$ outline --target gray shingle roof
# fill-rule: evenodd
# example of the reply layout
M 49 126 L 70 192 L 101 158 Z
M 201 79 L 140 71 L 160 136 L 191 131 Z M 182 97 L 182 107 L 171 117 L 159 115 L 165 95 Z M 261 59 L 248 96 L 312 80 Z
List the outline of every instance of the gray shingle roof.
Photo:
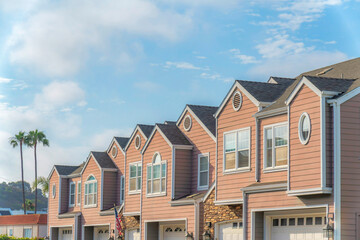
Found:
M 337 78 L 321 77 L 315 76 L 317 77 L 311 76 L 303 76 L 305 77 L 316 86 L 319 90 L 324 91 L 325 91 L 346 92 L 351 85 L 353 84 L 354 80 L 355 79 L 341 79 Z
M 161 131 L 171 143 L 171 144 L 176 145 L 190 145 L 191 147 L 191 144 L 187 139 L 183 133 L 181 131 L 176 125 L 158 124 L 156 124 L 159 128 Z
M 71 174 L 79 168 L 79 166 L 75 166 L 61 165 L 55 165 L 54 167 L 56 168 L 57 172 L 61 175 L 69 175 Z
M 272 79 L 279 84 L 289 84 L 289 85 L 293 83 L 296 79 L 295 78 L 291 78 L 277 77 L 271 76 L 270 79 Z
M 121 137 L 114 137 L 115 139 L 122 149 L 124 149 L 127 144 L 129 140 L 129 138 Z
M 97 152 L 93 151 L 91 152 L 95 159 L 95 161 L 97 161 L 101 168 L 116 168 L 115 164 L 114 163 L 106 152 Z
M 147 139 L 151 134 L 153 130 L 154 126 L 155 125 L 150 125 L 138 124 L 138 125 L 143 132 L 146 136 Z
M 200 120 L 209 130 L 215 137 L 216 133 L 216 120 L 214 116 L 214 115 L 218 109 L 218 107 L 211 106 L 191 105 L 187 105 L 194 113 Z

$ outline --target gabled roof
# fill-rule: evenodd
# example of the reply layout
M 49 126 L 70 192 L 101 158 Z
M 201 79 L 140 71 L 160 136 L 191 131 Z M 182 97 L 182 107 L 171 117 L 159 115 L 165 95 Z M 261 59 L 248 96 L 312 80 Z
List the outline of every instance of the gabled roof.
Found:
M 31 214 L 27 215 L 14 215 L 4 216 L 0 216 L 0 225 L 30 225 L 43 224 L 41 225 L 47 224 L 47 214 Z
M 342 92 L 346 92 L 350 86 L 354 83 L 355 79 L 348 79 L 332 78 L 326 77 L 310 76 L 304 75 L 304 77 L 314 84 L 320 91 L 325 91 Z
M 142 134 L 146 141 L 149 138 L 154 128 L 154 125 L 137 124 L 127 143 L 124 149 L 126 151 L 129 147 L 132 140 L 135 136 L 135 133 L 138 131 Z
M 277 77 L 271 76 L 268 81 L 268 83 L 275 83 L 282 84 L 286 84 L 290 85 L 291 84 L 296 80 L 295 78 L 291 78 Z
M 108 152 L 101 152 L 91 151 L 91 153 L 93 156 L 95 160 L 99 165 L 102 168 L 112 168 L 116 169 L 116 166 L 112 160 L 107 153 Z
M 130 138 L 122 137 L 114 137 L 114 138 L 121 148 L 123 149 L 125 148 L 127 143 L 128 143 L 129 139 Z
M 214 116 L 218 108 L 213 106 L 193 105 L 187 104 L 184 109 L 176 124 L 178 127 L 186 112 L 189 111 L 192 113 L 199 123 L 210 136 L 215 140 L 216 134 L 216 120 Z
M 76 171 L 79 167 L 80 166 L 76 166 L 62 165 L 56 165 L 54 166 L 59 175 L 69 175 Z

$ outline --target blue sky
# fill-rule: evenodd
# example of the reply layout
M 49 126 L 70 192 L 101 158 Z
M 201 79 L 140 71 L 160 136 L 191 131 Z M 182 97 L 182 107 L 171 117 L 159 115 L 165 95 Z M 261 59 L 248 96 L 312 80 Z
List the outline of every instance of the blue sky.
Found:
M 360 37 L 360 1 L 323 0 L 275 1 L 258 0 L 248 1 L 226 0 L 165 0 L 100 1 L 88 0 L 71 1 L 67 0 L 0 0 L 0 182 L 20 179 L 18 149 L 11 149 L 7 139 L 20 130 L 26 131 L 37 128 L 45 131 L 51 143 L 51 148 L 39 148 L 39 175 L 47 176 L 53 164 L 79 164 L 84 161 L 91 150 L 106 150 L 113 136 L 129 136 L 137 123 L 151 124 L 168 120 L 177 120 L 186 103 L 218 106 L 235 79 L 265 81 L 271 76 L 294 77 L 302 72 L 360 56 Z M 27 148 L 25 152 L 26 180 L 33 180 L 33 160 L 31 150 Z

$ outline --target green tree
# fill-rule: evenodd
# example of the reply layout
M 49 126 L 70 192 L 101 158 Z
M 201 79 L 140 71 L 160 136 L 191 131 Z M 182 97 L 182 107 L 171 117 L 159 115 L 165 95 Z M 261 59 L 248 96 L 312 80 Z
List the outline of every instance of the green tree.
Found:
M 37 129 L 34 131 L 30 131 L 26 137 L 26 141 L 28 145 L 34 149 L 35 170 L 35 215 L 37 211 L 37 179 L 38 181 L 37 174 L 37 145 L 42 143 L 44 147 L 45 146 L 49 146 L 49 141 L 43 131 L 38 131 Z
M 24 214 L 26 214 L 25 194 L 24 179 L 23 159 L 23 152 L 22 148 L 25 143 L 25 145 L 27 144 L 26 139 L 26 135 L 24 131 L 19 131 L 19 133 L 9 139 L 10 143 L 10 145 L 14 148 L 18 146 L 19 146 L 20 150 L 21 166 L 22 185 L 22 191 L 24 210 Z
M 34 204 L 30 199 L 26 199 L 25 201 L 25 205 L 21 206 L 25 209 L 26 207 L 29 211 L 33 211 L 35 208 Z
M 34 192 L 37 186 L 36 185 L 37 183 L 38 187 L 40 185 L 42 192 L 44 195 L 48 195 L 49 189 L 49 184 L 48 180 L 44 177 L 38 177 L 37 182 L 35 180 L 32 184 L 32 188 Z

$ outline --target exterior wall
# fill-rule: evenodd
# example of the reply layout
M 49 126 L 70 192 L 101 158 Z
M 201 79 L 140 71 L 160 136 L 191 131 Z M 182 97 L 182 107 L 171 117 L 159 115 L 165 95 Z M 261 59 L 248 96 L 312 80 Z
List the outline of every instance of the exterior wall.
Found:
M 0 235 L 5 234 L 3 235 L 8 235 L 11 228 L 13 231 L 13 236 L 19 238 L 23 238 L 24 236 L 24 229 L 32 229 L 32 237 L 34 238 L 41 237 L 45 237 L 46 235 L 46 225 L 39 225 L 40 228 L 41 226 L 42 231 L 40 235 L 38 232 L 38 225 L 9 225 L 5 226 L 0 226 Z M 42 233 L 44 233 L 43 229 L 45 229 L 45 234 Z
M 125 175 L 125 157 L 124 153 L 120 150 L 119 146 L 114 142 L 109 151 L 108 154 L 110 157 L 114 162 L 118 169 L 117 180 L 117 186 L 115 190 L 116 192 L 116 204 L 119 204 L 120 202 L 120 180 L 122 175 Z M 115 158 L 112 156 L 111 151 L 113 147 L 114 145 L 117 149 L 117 154 Z
M 341 120 L 341 237 L 344 239 L 360 239 L 359 236 L 354 235 L 359 229 L 360 222 L 356 221 L 356 217 L 360 214 L 360 188 L 359 184 L 360 180 L 360 163 L 359 159 L 360 155 L 360 95 L 357 95 L 340 106 L 341 117 L 340 122 Z
M 78 181 L 81 181 L 81 178 L 79 177 L 76 178 L 68 179 L 68 184 L 67 188 L 68 188 L 67 192 L 67 196 L 63 195 L 64 198 L 67 198 L 67 204 L 69 204 L 69 189 L 70 182 L 74 182 L 75 184 L 75 203 L 74 207 L 69 207 L 69 205 L 67 207 L 67 212 L 79 211 L 81 210 L 79 205 L 77 204 L 78 198 L 77 192 L 78 190 L 78 184 L 77 186 Z
M 119 185 L 117 184 L 118 180 L 118 172 L 114 172 L 106 171 L 102 173 L 104 174 L 103 179 L 104 183 L 103 184 L 103 210 L 106 210 L 111 208 L 115 205 L 113 204 L 118 204 L 117 200 L 118 200 L 118 194 Z
M 192 114 L 187 111 L 184 115 L 183 119 L 179 122 L 179 128 L 192 144 L 194 148 L 192 152 L 192 178 L 191 176 L 192 181 L 191 185 L 192 189 L 192 193 L 198 192 L 197 186 L 198 182 L 198 154 L 204 154 L 209 153 L 209 187 L 215 180 L 215 171 L 216 149 L 216 143 L 202 127 Z M 189 113 L 192 120 L 192 128 L 188 131 L 184 130 L 183 123 L 184 119 Z
M 203 239 L 202 235 L 204 231 L 209 231 L 214 238 L 215 239 L 214 234 L 215 224 L 219 224 L 219 223 L 237 219 L 242 219 L 242 205 L 231 205 L 227 206 L 223 205 L 218 206 L 214 204 L 215 196 L 215 191 L 213 190 L 206 201 L 203 204 L 203 213 L 201 217 L 204 220 L 200 222 L 200 233 L 199 240 Z M 207 222 L 211 222 L 211 227 L 208 227 L 206 224 Z
M 239 111 L 235 111 L 232 106 L 232 98 L 229 99 L 222 111 L 218 117 L 218 127 L 217 131 L 218 137 L 218 160 L 217 199 L 218 200 L 242 199 L 242 192 L 239 190 L 234 191 L 234 189 L 240 189 L 249 185 L 255 182 L 255 138 L 256 128 L 255 118 L 252 116 L 259 110 L 254 104 L 243 92 L 242 94 L 243 100 L 242 105 Z M 250 152 L 250 171 L 228 174 L 223 172 L 224 156 L 224 133 L 230 131 L 244 128 L 251 127 Z
M 53 171 L 53 172 L 49 179 L 49 189 L 48 208 L 48 231 L 50 234 L 50 226 L 54 225 L 58 222 L 58 218 L 57 218 L 59 210 L 59 184 L 59 177 L 56 171 Z M 53 184 L 55 184 L 56 188 L 55 198 L 52 197 L 53 193 L 52 192 L 53 188 Z
M 191 179 L 192 171 L 191 173 L 192 167 L 191 161 L 192 159 L 192 151 L 190 150 L 184 150 L 176 149 L 175 152 L 175 179 L 174 177 L 175 183 L 175 196 L 174 194 L 175 199 L 182 197 L 191 193 L 191 183 L 192 183 Z
M 327 187 L 332 187 L 333 185 L 333 173 L 334 175 L 333 168 L 333 163 L 334 159 L 333 152 L 334 151 L 333 144 L 334 140 L 333 121 L 333 107 L 331 107 L 328 103 L 326 106 L 326 183 Z
M 284 115 L 280 115 L 263 119 L 260 120 L 259 125 L 259 133 L 260 137 L 258 138 L 259 140 L 258 146 L 259 146 L 260 163 L 259 170 L 260 182 L 272 182 L 283 181 L 287 181 L 287 174 L 288 176 L 287 169 L 283 170 L 285 171 L 269 172 L 264 172 L 264 127 L 269 125 L 286 122 L 288 121 L 288 115 L 286 114 L 282 114 Z
M 300 207 L 320 205 L 327 205 L 329 209 L 329 212 L 334 212 L 333 204 L 334 200 L 332 195 L 320 195 L 315 198 L 313 197 L 301 198 L 288 196 L 285 191 L 279 191 L 275 192 L 266 192 L 262 193 L 248 194 L 247 201 L 247 206 L 246 213 L 247 211 L 246 225 L 246 229 L 244 229 L 244 233 L 246 232 L 247 239 L 251 240 L 251 211 L 257 209 L 272 209 L 276 210 L 280 208 L 293 207 Z M 260 234 L 261 238 L 262 231 L 256 233 L 258 234 L 257 240 Z
M 60 213 L 64 213 L 68 211 L 69 199 L 69 179 L 65 178 L 62 178 L 61 181 L 61 201 L 60 205 L 61 205 L 60 209 Z
M 126 170 L 125 191 L 125 212 L 140 212 L 140 201 L 141 195 L 140 193 L 134 194 L 133 193 L 129 194 L 129 186 L 130 180 L 129 182 L 130 172 L 130 163 L 139 162 L 142 160 L 141 151 L 147 139 L 137 130 L 135 133 L 133 138 L 129 144 L 129 146 L 126 152 Z M 139 135 L 141 140 L 141 145 L 139 149 L 135 149 L 135 140 L 137 135 Z
M 145 227 L 145 221 L 152 221 L 172 219 L 187 219 L 187 224 L 186 229 L 190 232 L 196 232 L 194 227 L 195 223 L 195 214 L 194 205 L 171 207 L 169 202 L 171 201 L 172 171 L 172 149 L 168 144 L 163 138 L 157 130 L 154 135 L 149 144 L 143 156 L 143 163 L 142 194 L 142 214 L 141 218 L 142 224 L 141 235 L 141 239 L 144 239 Z M 152 162 L 152 159 L 155 152 L 159 152 L 161 154 L 162 160 L 166 160 L 167 164 L 166 195 L 164 196 L 152 197 L 148 197 L 146 193 L 146 184 L 147 164 Z
M 321 112 L 320 103 L 320 97 L 309 88 L 304 85 L 292 102 L 290 106 L 290 139 L 289 143 L 291 148 L 290 149 L 290 190 L 298 190 L 316 188 L 321 187 L 321 122 L 320 114 Z M 300 142 L 298 132 L 298 124 L 300 116 L 303 112 L 307 112 L 309 114 L 311 123 L 311 133 L 309 141 L 305 146 Z

